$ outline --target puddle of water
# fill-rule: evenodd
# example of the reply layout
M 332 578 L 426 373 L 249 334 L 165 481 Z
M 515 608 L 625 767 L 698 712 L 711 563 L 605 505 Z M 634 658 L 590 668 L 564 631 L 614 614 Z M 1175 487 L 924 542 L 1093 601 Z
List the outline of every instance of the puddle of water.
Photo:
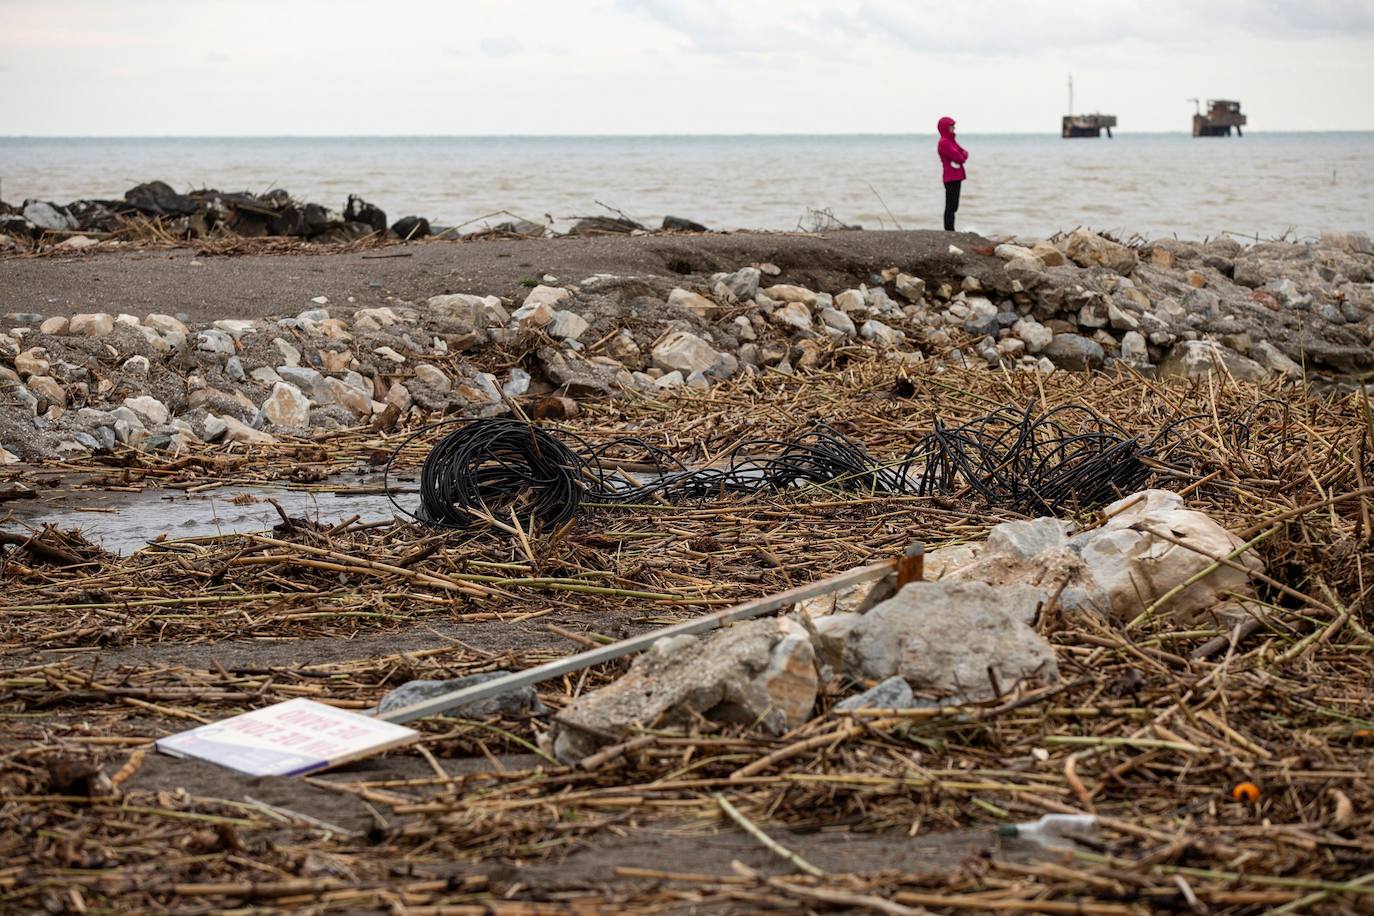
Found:
M 267 499 L 275 499 L 290 517 L 303 517 L 329 526 L 359 514 L 363 522 L 389 519 L 399 514 L 384 493 L 349 494 L 347 488 L 380 487 L 382 481 L 352 477 L 338 484 L 344 492 L 298 490 L 245 486 L 228 486 L 196 495 L 165 489 L 125 492 L 102 490 L 69 490 L 52 493 L 44 498 L 13 503 L 7 506 L 15 521 L 35 527 L 50 524 L 62 529 L 80 529 L 88 539 L 115 554 L 130 554 L 163 534 L 169 539 L 222 534 L 269 531 L 281 518 Z M 412 512 L 418 508 L 419 494 L 404 492 L 415 488 L 413 483 L 393 479 L 392 484 L 399 505 Z

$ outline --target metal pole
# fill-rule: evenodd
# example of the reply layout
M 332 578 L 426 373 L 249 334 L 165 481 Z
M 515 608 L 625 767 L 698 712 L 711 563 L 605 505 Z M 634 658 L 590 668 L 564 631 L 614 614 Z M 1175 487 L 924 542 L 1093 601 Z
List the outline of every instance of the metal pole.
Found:
M 702 617 L 665 627 L 611 644 L 431 698 L 424 701 L 376 715 L 379 719 L 399 724 L 442 713 L 461 705 L 541 682 L 647 649 L 657 640 L 678 635 L 703 633 L 730 623 L 752 618 L 805 599 L 841 590 L 850 586 L 881 579 L 894 571 L 899 560 L 891 559 L 876 564 L 855 568 L 815 582 L 741 604 Z

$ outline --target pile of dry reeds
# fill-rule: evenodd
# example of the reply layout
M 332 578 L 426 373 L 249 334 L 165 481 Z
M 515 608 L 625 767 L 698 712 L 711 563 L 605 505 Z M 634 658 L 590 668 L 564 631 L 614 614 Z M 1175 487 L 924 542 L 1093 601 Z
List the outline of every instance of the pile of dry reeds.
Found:
M 1246 539 L 1266 564 L 1256 631 L 1244 635 L 1212 620 L 1185 628 L 1148 615 L 1130 627 L 1074 616 L 1047 625 L 1063 681 L 975 707 L 829 713 L 843 685 L 829 685 L 814 719 L 780 739 L 704 722 L 689 730 L 645 726 L 577 769 L 560 766 L 539 751 L 540 718 L 426 719 L 424 744 L 303 781 L 253 780 L 149 752 L 151 738 L 295 696 L 361 710 L 401 681 L 522 667 L 890 555 L 916 539 L 930 548 L 975 538 L 1011 514 L 961 495 L 902 499 L 813 489 L 691 504 L 594 507 L 563 531 L 450 534 L 403 522 L 286 520 L 271 534 L 166 540 L 127 558 L 109 557 L 68 535 L 40 532 L 44 550 L 12 546 L 4 557 L 0 652 L 0 909 L 478 913 L 725 911 L 742 909 L 1129 913 L 1161 910 L 1361 912 L 1374 902 L 1374 722 L 1364 559 L 1370 558 L 1369 414 L 1363 397 L 1213 382 L 932 370 L 855 357 L 825 374 L 752 378 L 680 399 L 588 403 L 568 428 L 595 441 L 633 433 L 703 464 L 744 438 L 787 434 L 820 419 L 865 442 L 876 456 L 898 456 L 935 421 L 967 420 L 1002 405 L 1085 403 L 1143 438 L 1189 416 L 1157 458 L 1156 484 L 1178 490 Z M 375 467 L 401 436 L 357 429 L 326 441 L 177 459 L 125 454 L 114 466 L 69 466 L 98 485 L 202 487 L 244 480 L 307 487 L 334 473 Z M 995 837 L 997 828 L 1052 812 L 1092 812 L 1101 819 L 1101 842 L 1059 855 Z M 552 713 L 624 670 L 614 663 L 541 687 Z M 425 454 L 419 442 L 400 457 L 412 469 Z M 322 470 L 293 483 L 303 463 Z

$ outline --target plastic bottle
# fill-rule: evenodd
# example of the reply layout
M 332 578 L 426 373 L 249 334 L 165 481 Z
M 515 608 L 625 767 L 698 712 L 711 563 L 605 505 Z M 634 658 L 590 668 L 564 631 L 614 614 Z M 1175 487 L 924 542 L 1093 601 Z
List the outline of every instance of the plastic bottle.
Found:
M 1017 837 L 1037 844 L 1045 848 L 1060 849 L 1073 849 L 1076 840 L 1093 840 L 1098 836 L 1098 819 L 1092 815 L 1048 814 L 1033 822 L 1000 826 L 998 832 L 1000 836 Z

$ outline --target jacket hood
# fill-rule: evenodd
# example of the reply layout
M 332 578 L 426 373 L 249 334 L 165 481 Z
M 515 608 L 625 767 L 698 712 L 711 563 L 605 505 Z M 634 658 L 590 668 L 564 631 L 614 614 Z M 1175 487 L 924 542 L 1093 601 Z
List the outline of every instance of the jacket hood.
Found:
M 952 136 L 954 126 L 956 122 L 953 118 L 947 116 L 940 118 L 937 125 L 939 133 L 942 137 L 949 138 Z

